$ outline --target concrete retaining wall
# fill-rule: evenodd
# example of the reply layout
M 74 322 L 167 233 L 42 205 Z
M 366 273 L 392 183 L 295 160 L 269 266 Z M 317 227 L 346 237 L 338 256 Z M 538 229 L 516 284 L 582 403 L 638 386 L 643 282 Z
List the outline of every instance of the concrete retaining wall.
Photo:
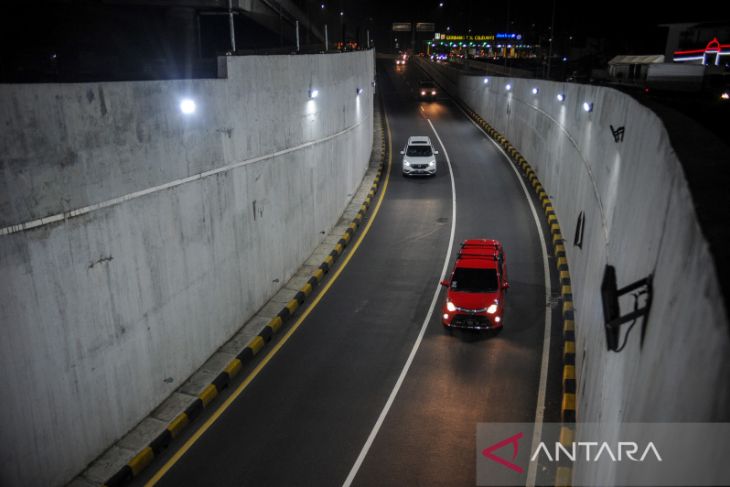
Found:
M 508 138 L 530 163 L 552 199 L 562 229 L 570 268 L 576 320 L 576 366 L 578 385 L 578 422 L 693 422 L 730 420 L 730 346 L 728 320 L 711 255 L 701 231 L 683 171 L 659 117 L 633 99 L 617 91 L 604 87 L 507 78 L 464 76 L 453 69 L 420 62 L 423 67 L 450 92 L 462 100 Z M 641 322 L 634 328 L 622 353 L 606 352 L 600 289 L 605 264 L 615 265 L 619 287 L 654 273 L 654 297 L 651 314 L 642 335 Z M 621 484 L 622 473 L 617 471 L 575 472 L 574 484 L 588 482 L 605 485 Z M 585 230 L 582 249 L 572 243 L 579 213 L 585 213 Z M 614 425 L 599 432 L 609 442 L 617 437 L 621 428 Z M 634 309 L 631 297 L 621 302 L 623 314 Z M 623 141 L 615 141 L 612 129 L 625 127 Z M 581 108 L 584 102 L 594 103 L 592 113 Z M 559 93 L 566 95 L 564 103 L 556 100 Z
M 52 85 L 0 85 L 0 173 L 0 362 L 5 388 L 0 433 L 0 485 L 58 485 L 68 481 L 172 392 L 248 319 L 296 271 L 338 219 L 363 176 L 371 153 L 374 63 L 372 51 L 333 55 L 225 58 L 227 79 Z M 185 95 L 196 101 L 196 113 L 183 115 L 178 104 Z M 319 89 L 319 97 L 310 100 L 309 89 Z

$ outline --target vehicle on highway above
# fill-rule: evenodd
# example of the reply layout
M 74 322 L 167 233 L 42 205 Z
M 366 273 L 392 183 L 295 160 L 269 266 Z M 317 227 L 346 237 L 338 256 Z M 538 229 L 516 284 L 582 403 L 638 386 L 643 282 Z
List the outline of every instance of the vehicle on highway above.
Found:
M 424 81 L 419 81 L 418 86 L 418 94 L 420 98 L 425 99 L 431 99 L 437 96 L 437 89 L 435 84 L 431 81 L 426 80 Z
M 442 314 L 442 324 L 448 328 L 463 328 L 479 330 L 501 329 L 503 325 L 504 296 L 508 286 L 505 256 L 502 245 L 498 240 L 478 239 L 469 239 L 462 242 L 451 277 L 440 283 L 448 288 Z
M 408 59 L 408 55 L 405 53 L 401 53 L 403 54 L 398 54 L 398 56 L 396 58 L 396 65 L 405 65 Z
M 435 175 L 437 170 L 436 156 L 439 152 L 434 150 L 429 136 L 411 136 L 403 150 L 399 153 L 403 155 L 402 164 L 402 173 L 404 176 L 415 175 Z

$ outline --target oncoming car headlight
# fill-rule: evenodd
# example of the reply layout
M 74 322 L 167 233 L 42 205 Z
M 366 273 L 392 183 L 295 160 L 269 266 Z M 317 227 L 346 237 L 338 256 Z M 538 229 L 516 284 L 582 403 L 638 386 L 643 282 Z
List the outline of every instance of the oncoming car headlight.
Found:
M 456 311 L 456 307 L 452 302 L 448 301 L 447 300 L 446 307 L 449 312 L 453 312 Z
M 422 97 L 423 96 L 427 95 L 426 94 L 426 93 L 423 89 L 421 92 Z
M 497 305 L 495 304 L 491 304 L 487 309 L 487 313 L 492 314 L 496 313 L 497 309 Z

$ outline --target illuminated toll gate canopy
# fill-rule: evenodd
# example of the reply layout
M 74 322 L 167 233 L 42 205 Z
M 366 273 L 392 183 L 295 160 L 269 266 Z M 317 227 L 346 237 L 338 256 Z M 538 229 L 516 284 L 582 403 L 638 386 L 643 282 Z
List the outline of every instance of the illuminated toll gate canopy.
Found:
M 540 46 L 523 43 L 523 35 L 515 33 L 478 34 L 469 34 L 435 33 L 433 40 L 427 42 L 427 54 L 435 59 L 443 60 L 463 57 L 466 55 L 470 58 L 479 59 L 514 58 L 538 58 Z

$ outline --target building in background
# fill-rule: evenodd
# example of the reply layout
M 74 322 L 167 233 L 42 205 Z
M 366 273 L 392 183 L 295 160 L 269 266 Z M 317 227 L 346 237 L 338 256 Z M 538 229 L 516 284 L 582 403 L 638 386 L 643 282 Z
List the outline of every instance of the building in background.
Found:
M 611 59 L 608 63 L 608 74 L 611 81 L 623 84 L 643 84 L 647 77 L 648 70 L 650 65 L 655 64 L 664 63 L 665 59 L 664 55 L 619 55 Z
M 524 43 L 522 34 L 512 33 L 480 34 L 465 34 L 435 33 L 432 40 L 426 41 L 426 51 L 429 56 L 433 55 L 440 58 L 452 58 L 495 59 L 536 59 L 539 55 L 540 46 Z
M 665 58 L 669 61 L 720 66 L 730 69 L 730 21 L 720 22 L 678 23 L 662 24 L 662 27 L 668 28 L 668 32 L 665 53 Z

